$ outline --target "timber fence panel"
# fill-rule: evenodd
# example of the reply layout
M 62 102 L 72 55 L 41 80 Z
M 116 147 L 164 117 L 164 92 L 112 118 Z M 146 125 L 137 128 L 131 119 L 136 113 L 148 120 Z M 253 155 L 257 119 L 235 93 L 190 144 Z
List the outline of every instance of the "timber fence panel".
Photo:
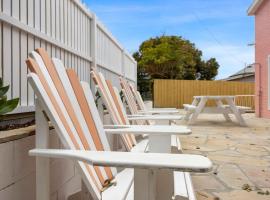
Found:
M 156 79 L 154 82 L 154 89 L 153 93 L 154 101 L 154 107 L 172 107 L 183 108 L 183 104 L 191 104 L 192 100 L 193 100 L 193 96 L 208 95 L 232 95 L 236 96 L 236 101 L 235 99 L 237 105 L 250 107 L 254 110 L 254 100 L 255 88 L 254 83 L 235 82 L 217 81 L 208 81 L 186 80 L 165 80 Z M 209 102 L 207 106 L 213 106 L 215 102 Z

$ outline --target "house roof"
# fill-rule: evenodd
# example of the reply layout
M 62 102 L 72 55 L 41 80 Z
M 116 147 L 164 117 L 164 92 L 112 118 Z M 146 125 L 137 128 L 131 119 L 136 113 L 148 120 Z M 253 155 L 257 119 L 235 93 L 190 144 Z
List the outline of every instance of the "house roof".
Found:
M 255 15 L 255 14 L 261 5 L 265 0 L 253 0 L 253 2 L 251 6 L 249 8 L 247 12 L 249 16 Z
M 256 75 L 255 74 L 255 69 L 254 65 L 249 65 L 251 66 L 248 66 L 234 74 L 223 80 L 233 80 L 242 78 L 252 76 Z

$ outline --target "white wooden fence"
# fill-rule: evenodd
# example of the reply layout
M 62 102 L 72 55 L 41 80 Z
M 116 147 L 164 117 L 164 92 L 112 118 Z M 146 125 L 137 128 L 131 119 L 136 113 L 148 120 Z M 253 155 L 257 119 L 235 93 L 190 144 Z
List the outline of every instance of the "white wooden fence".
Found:
M 103 72 L 107 78 L 112 80 L 115 85 L 119 86 L 118 76 L 121 75 L 136 83 L 136 71 L 137 65 L 133 58 L 128 54 L 112 35 L 96 17 L 94 13 L 90 12 L 79 0 L 0 0 L 0 65 L 0 74 L 3 79 L 5 84 L 10 84 L 11 88 L 8 94 L 8 98 L 20 97 L 20 106 L 16 112 L 25 112 L 33 109 L 34 103 L 34 94 L 31 88 L 27 82 L 27 68 L 25 62 L 29 52 L 39 47 L 43 47 L 49 52 L 50 56 L 59 58 L 64 61 L 65 66 L 74 68 L 78 74 L 81 80 L 90 82 L 90 70 L 91 66 L 97 66 L 99 70 Z

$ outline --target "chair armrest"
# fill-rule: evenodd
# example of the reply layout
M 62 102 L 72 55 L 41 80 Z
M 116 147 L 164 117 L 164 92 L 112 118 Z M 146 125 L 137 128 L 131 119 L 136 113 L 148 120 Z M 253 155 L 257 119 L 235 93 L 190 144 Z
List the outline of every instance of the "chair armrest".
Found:
M 130 125 L 104 125 L 104 127 L 103 125 L 104 129 L 114 129 L 123 128 L 130 127 Z
M 132 121 L 137 120 L 181 120 L 183 117 L 179 115 L 129 115 L 128 118 L 128 120 Z
M 175 114 L 180 112 L 177 110 L 167 110 L 163 109 L 165 110 L 153 110 L 141 111 L 143 110 L 138 111 L 138 113 L 143 114 Z
M 150 108 L 152 109 L 148 109 L 151 110 L 179 110 L 176 108 Z
M 154 169 L 167 169 L 176 171 L 193 172 L 207 172 L 211 170 L 212 166 L 212 162 L 207 158 L 199 155 L 177 154 L 144 153 L 122 152 L 98 151 L 71 150 L 52 149 L 34 149 L 29 151 L 29 156 L 34 156 L 56 158 L 61 158 L 70 159 L 76 161 L 82 161 L 95 166 L 103 166 L 118 167 L 131 168 Z
M 185 126 L 169 126 L 163 125 L 165 126 L 159 125 L 153 125 L 155 126 L 147 125 L 130 125 L 127 127 L 119 128 L 105 129 L 105 132 L 111 134 L 128 134 L 126 133 L 137 135 L 145 134 L 152 135 L 187 135 L 191 134 L 192 131 L 188 128 Z

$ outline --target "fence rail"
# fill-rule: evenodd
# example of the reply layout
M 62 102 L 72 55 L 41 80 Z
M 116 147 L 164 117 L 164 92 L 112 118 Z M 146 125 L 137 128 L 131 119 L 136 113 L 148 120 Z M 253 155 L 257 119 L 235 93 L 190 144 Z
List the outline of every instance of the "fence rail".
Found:
M 154 81 L 154 107 L 172 107 L 183 108 L 183 104 L 189 104 L 193 101 L 193 96 L 206 95 L 237 95 L 236 101 L 237 105 L 246 106 L 250 107 L 254 109 L 254 83 L 233 82 L 219 81 L 206 81 L 184 80 L 162 80 L 158 79 Z M 207 105 L 209 106 L 213 105 L 213 102 L 211 102 Z
M 24 60 L 28 57 L 28 53 L 39 47 L 45 48 L 51 56 L 59 58 L 64 62 L 65 66 L 75 69 L 81 80 L 90 82 L 90 69 L 93 65 L 105 73 L 106 78 L 111 79 L 117 85 L 119 75 L 125 76 L 131 81 L 136 82 L 137 77 L 136 72 L 136 63 L 132 57 L 128 54 L 102 23 L 96 18 L 95 14 L 91 12 L 78 0 L 0 0 L 0 61 L 1 65 L 0 70 L 0 74 L 5 84 L 9 84 L 11 88 L 7 95 L 10 98 L 20 97 L 20 106 L 16 112 L 23 112 L 33 110 L 34 102 L 34 94 L 32 89 L 27 82 L 27 68 Z

